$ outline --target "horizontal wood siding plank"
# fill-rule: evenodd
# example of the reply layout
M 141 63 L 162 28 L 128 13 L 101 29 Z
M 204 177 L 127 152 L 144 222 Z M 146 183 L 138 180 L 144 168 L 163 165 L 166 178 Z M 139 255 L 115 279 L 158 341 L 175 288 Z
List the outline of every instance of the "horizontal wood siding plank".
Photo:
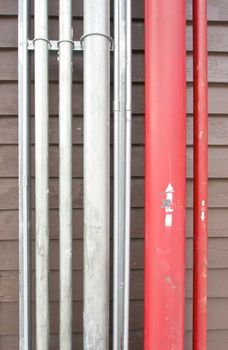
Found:
M 18 302 L 18 281 L 19 275 L 17 271 L 0 271 L 0 302 Z M 208 279 L 209 283 L 208 290 L 208 298 L 227 298 L 228 282 L 227 276 L 228 272 L 228 269 L 209 269 L 208 274 Z M 143 300 L 144 296 L 144 274 L 143 270 L 132 270 L 130 274 L 130 300 Z M 83 272 L 78 270 L 73 272 L 73 301 L 83 301 Z M 59 301 L 59 271 L 51 271 L 50 276 L 50 301 Z M 187 270 L 186 275 L 186 298 L 192 298 L 192 270 Z M 32 294 L 32 300 L 35 301 L 35 287 L 33 283 Z M 110 290 L 112 291 L 112 280 L 111 282 Z M 34 273 L 33 275 L 33 281 L 35 278 Z
M 227 1 L 225 0 L 209 0 L 207 1 L 208 5 L 208 21 L 228 21 L 228 10 Z M 187 19 L 192 19 L 192 0 L 187 0 L 186 3 L 187 6 L 186 7 Z
M 228 208 L 228 179 L 209 179 L 209 207 L 216 208 Z M 18 209 L 18 183 L 17 179 L 8 179 L 0 178 L 0 193 L 1 197 L 0 206 L 0 210 L 11 209 Z M 132 207 L 144 207 L 144 179 L 138 178 L 133 178 L 131 184 L 131 203 Z M 73 208 L 82 208 L 83 202 L 83 183 L 82 179 L 73 179 Z M 49 194 L 50 208 L 58 208 L 58 179 L 51 179 L 49 182 Z M 193 190 L 192 185 L 192 180 L 187 180 L 187 207 L 191 209 L 193 204 L 192 197 Z M 32 206 L 34 209 L 34 193 L 32 193 Z M 34 191 L 34 182 L 31 189 Z M 112 192 L 111 194 L 111 204 L 112 202 Z
M 228 118 L 223 116 L 209 116 L 208 125 L 209 123 L 209 138 L 208 142 L 210 146 L 228 146 Z M 0 145 L 10 145 L 17 144 L 18 140 L 18 121 L 16 117 L 10 117 L 2 116 L 0 119 Z M 138 116 L 134 115 L 132 123 L 132 145 L 144 145 L 144 117 L 140 115 Z M 77 144 L 82 145 L 83 139 L 83 122 L 82 117 L 78 116 L 73 118 L 73 142 L 75 146 Z M 58 117 L 54 116 L 51 116 L 49 122 L 49 129 L 50 145 L 58 144 L 59 135 L 58 124 Z M 193 143 L 193 119 L 191 115 L 187 119 L 187 145 L 192 147 Z M 31 143 L 34 144 L 34 119 L 32 116 L 31 121 L 31 129 L 32 134 L 31 139 Z M 113 132 L 112 127 L 112 122 L 111 124 L 111 143 L 112 141 Z
M 221 329 L 228 330 L 228 299 L 208 299 L 208 330 L 223 330 Z M 141 329 L 143 326 L 143 301 L 135 301 L 131 303 L 130 312 L 130 320 L 131 318 L 130 327 L 132 329 Z M 185 330 L 192 330 L 192 301 L 187 299 L 185 310 Z
M 222 53 L 228 52 L 228 26 L 220 23 L 208 24 L 208 52 L 224 52 Z M 132 27 L 133 39 L 133 50 L 144 50 L 144 22 L 135 22 Z M 187 23 L 186 30 L 186 48 L 188 52 L 193 50 L 193 44 L 192 25 Z
M 18 350 L 19 338 L 16 336 L 0 336 L 0 347 L 1 349 L 10 350 Z M 131 350 L 135 350 L 142 349 L 142 344 L 143 340 L 141 331 L 138 335 L 138 332 L 132 331 L 129 335 L 129 345 Z M 73 349 L 77 349 L 79 350 L 83 348 L 83 340 L 82 333 L 78 333 L 80 334 L 73 334 Z M 51 334 L 50 339 L 50 343 L 49 350 L 54 350 L 59 349 L 59 339 L 58 335 L 54 334 L 56 335 Z M 35 335 L 32 340 L 32 349 L 34 350 L 35 348 Z
M 222 52 L 224 53 L 228 51 L 228 26 L 218 23 L 208 24 L 208 52 Z M 132 29 L 133 31 L 133 50 L 144 50 L 144 26 L 143 22 L 135 22 Z M 186 30 L 186 47 L 187 51 L 193 51 L 192 38 L 192 25 L 187 23 Z
M 220 148 L 210 147 L 209 150 L 209 178 L 228 178 L 228 147 L 218 147 Z M 18 177 L 18 150 L 17 146 L 0 146 L 0 177 Z M 144 147 L 138 146 L 132 146 L 132 177 L 144 177 Z M 83 177 L 83 150 L 81 146 L 73 146 L 73 177 Z M 49 173 L 50 177 L 59 177 L 59 150 L 58 146 L 51 146 L 49 149 Z M 187 160 L 187 178 L 193 178 L 193 147 L 188 147 L 186 152 Z M 35 176 L 34 155 L 34 147 L 32 147 L 32 176 Z M 111 175 L 114 172 L 111 166 Z M 111 164 L 112 166 L 112 156 L 111 158 Z
M 227 350 L 228 338 L 228 334 L 227 330 L 220 330 L 212 331 L 214 330 L 209 330 L 207 333 L 207 350 L 216 350 L 214 349 L 221 350 Z M 187 330 L 185 337 L 185 350 L 192 350 L 192 332 L 188 331 Z
M 11 83 L 0 84 L 0 115 L 17 115 L 17 105 L 18 101 L 17 94 L 17 84 Z M 228 110 L 228 101 L 227 97 L 228 93 L 228 85 L 213 85 L 209 87 L 209 114 L 226 114 Z M 133 85 L 132 91 L 133 95 L 133 114 L 144 114 L 144 87 L 142 84 Z M 74 96 L 73 103 L 73 114 L 82 115 L 83 109 L 82 92 L 83 94 L 82 84 L 73 84 L 73 92 Z M 55 102 L 58 101 L 58 84 L 50 84 L 50 114 L 58 115 L 58 103 Z M 193 92 L 192 85 L 187 87 L 187 112 L 192 114 L 193 110 L 192 95 Z M 34 104 L 32 98 L 32 113 L 34 113 Z M 32 85 L 31 87 L 32 95 L 34 90 Z
M 228 332 L 225 330 L 218 330 L 214 331 L 209 329 L 208 333 L 207 350 L 216 350 L 214 349 L 223 350 L 227 350 L 228 336 Z M 131 350 L 143 350 L 143 338 L 144 340 L 143 329 L 138 331 L 130 331 L 129 338 L 129 345 Z M 18 350 L 19 339 L 18 336 L 12 336 L 0 336 L 0 348 L 10 350 Z M 185 345 L 184 350 L 192 350 L 192 331 L 186 331 L 185 336 Z M 82 334 L 73 334 L 73 344 L 74 348 L 78 349 L 82 349 Z M 50 350 L 54 350 L 58 349 L 59 345 L 59 336 L 51 334 L 50 339 Z M 35 335 L 33 338 L 33 349 L 35 349 Z
M 209 24 L 208 29 L 208 52 L 228 52 L 228 26 L 221 24 L 216 23 L 214 24 Z M 0 48 L 17 48 L 17 17 L 2 17 L 0 23 Z M 144 50 L 144 25 L 143 21 L 133 21 L 132 28 L 132 46 L 133 50 Z M 55 19 L 49 19 L 49 38 L 52 40 L 58 40 L 58 22 L 57 18 Z M 79 39 L 83 33 L 83 21 L 78 19 L 73 21 L 74 36 L 74 40 L 79 40 Z M 187 24 L 186 47 L 188 51 L 192 51 L 192 25 Z M 33 22 L 32 24 L 31 39 L 33 38 Z
M 228 21 L 228 13 L 227 4 L 226 0 L 208 0 L 208 21 Z M 0 0 L 1 15 L 16 15 L 18 11 L 17 1 L 13 0 Z M 133 12 L 132 14 L 133 18 L 142 19 L 144 16 L 144 3 L 137 0 L 132 0 L 132 8 Z M 83 11 L 82 0 L 73 3 L 73 16 L 82 16 Z M 54 16 L 58 15 L 58 4 L 55 0 L 51 0 L 49 3 L 49 15 Z M 186 3 L 187 4 L 186 9 L 186 16 L 188 20 L 192 19 L 192 0 L 187 0 Z M 32 11 L 33 14 L 33 8 Z
M 228 237 L 228 208 L 224 209 L 220 208 L 218 209 L 214 208 L 209 210 L 209 237 Z M 18 240 L 18 210 L 4 210 L 0 212 L 0 240 Z M 144 238 L 144 208 L 132 208 L 131 214 L 131 238 Z M 83 235 L 83 214 L 82 209 L 74 209 L 73 214 L 73 234 L 75 239 L 82 239 Z M 50 239 L 56 239 L 59 237 L 59 213 L 57 209 L 52 209 L 49 214 L 50 216 Z M 188 237 L 192 237 L 193 233 L 193 213 L 192 209 L 187 209 L 186 231 Z M 34 210 L 32 213 L 32 230 L 33 240 L 35 237 L 35 223 Z M 111 227 L 111 235 L 112 233 L 112 225 Z
M 228 179 L 209 179 L 209 207 L 215 207 L 228 208 Z M 132 207 L 144 207 L 144 180 L 136 178 L 132 180 Z M 193 206 L 193 184 L 191 180 L 187 180 L 187 206 L 188 208 Z M 160 190 L 163 191 L 163 189 Z
M 228 330 L 228 299 L 214 299 L 209 299 L 208 306 L 208 330 Z M 18 335 L 18 303 L 0 303 L 0 335 Z M 132 301 L 130 304 L 130 330 L 142 330 L 144 320 L 143 313 L 143 301 Z M 50 329 L 51 333 L 57 334 L 59 326 L 59 304 L 56 302 L 50 302 Z M 82 302 L 74 302 L 73 325 L 73 332 L 82 332 Z M 186 302 L 185 320 L 186 318 L 185 329 L 188 330 L 192 330 L 192 302 L 189 298 Z M 33 317 L 33 334 L 35 330 L 34 327 L 35 322 Z
M 209 238 L 209 253 L 208 260 L 209 268 L 228 268 L 228 239 L 224 238 L 220 239 L 216 238 Z M 18 270 L 18 241 L 2 241 L 0 245 L 0 270 L 5 271 Z M 136 270 L 139 269 L 143 269 L 144 265 L 144 243 L 142 239 L 136 239 L 131 241 L 131 268 Z M 74 240 L 73 245 L 74 256 L 73 261 L 73 270 L 81 270 L 83 265 L 83 244 L 82 240 Z M 50 253 L 50 269 L 55 270 L 59 269 L 59 242 L 56 240 L 51 240 L 50 245 L 51 246 Z M 191 269 L 192 267 L 192 239 L 188 237 L 186 244 L 186 268 Z M 34 242 L 32 243 L 33 253 L 33 257 L 34 259 Z M 33 268 L 35 267 L 33 259 L 32 264 Z
M 208 79 L 209 83 L 228 83 L 228 56 L 223 54 L 215 53 L 217 54 L 209 54 L 208 59 Z M 144 82 L 144 54 L 141 52 L 134 52 L 132 58 L 132 78 L 133 82 Z M 193 76 L 192 72 L 193 68 L 193 60 L 191 54 L 187 54 L 186 67 L 186 74 L 187 72 L 186 78 L 188 82 L 193 82 Z M 53 77 L 54 79 L 54 73 L 52 70 Z
M 218 54 L 210 54 L 208 58 L 208 63 L 209 83 L 228 83 L 228 55 L 221 54 L 217 53 Z M 8 50 L 6 49 L 1 51 L 0 60 L 0 80 L 7 81 L 15 81 L 18 79 L 17 58 L 17 50 Z M 133 82 L 144 82 L 144 54 L 141 52 L 134 52 L 132 58 L 132 78 Z M 73 78 L 74 82 L 82 82 L 83 78 L 83 59 L 82 55 L 74 55 L 73 61 L 74 63 Z M 58 62 L 55 55 L 51 55 L 49 59 L 49 77 L 50 81 L 58 81 L 58 75 L 59 67 Z M 187 79 L 188 83 L 193 81 L 192 70 L 193 64 L 192 59 L 192 55 L 188 54 L 187 57 Z M 32 80 L 34 77 L 34 59 L 31 60 Z M 111 81 L 113 77 L 113 74 L 111 74 Z M 113 68 L 113 65 L 110 66 Z
M 211 238 L 209 239 L 208 254 L 208 264 L 209 268 L 228 268 L 228 239 L 224 238 L 220 239 Z M 131 269 L 143 269 L 144 265 L 144 247 L 143 240 L 133 240 L 131 247 Z M 193 266 L 193 252 L 192 243 L 193 245 L 192 239 L 188 238 L 186 242 L 186 268 L 191 269 Z
M 208 59 L 208 79 L 209 83 L 228 83 L 228 54 L 221 54 L 217 53 L 215 54 L 209 54 Z M 141 52 L 134 52 L 132 58 L 132 78 L 133 82 L 144 82 L 144 54 Z M 186 67 L 186 78 L 188 82 L 193 82 L 193 63 L 192 54 L 187 54 Z M 54 72 L 52 72 L 53 76 L 54 78 Z M 0 73 L 1 75 L 1 70 Z
M 209 330 L 208 335 L 207 350 L 212 350 L 216 349 L 221 350 L 227 350 L 228 334 L 227 330 L 216 330 L 218 331 Z M 131 350 L 143 350 L 143 338 L 144 340 L 143 330 L 138 331 L 130 331 L 129 338 L 129 345 Z M 10 350 L 18 350 L 18 343 L 19 341 L 18 336 L 0 336 L 0 348 Z M 78 349 L 82 349 L 82 334 L 74 334 L 73 339 L 73 344 L 74 348 Z M 192 334 L 190 331 L 186 331 L 185 338 L 185 350 L 192 350 Z M 58 336 L 52 334 L 50 337 L 50 350 L 55 350 L 59 347 Z M 35 335 L 33 338 L 33 349 L 35 349 Z

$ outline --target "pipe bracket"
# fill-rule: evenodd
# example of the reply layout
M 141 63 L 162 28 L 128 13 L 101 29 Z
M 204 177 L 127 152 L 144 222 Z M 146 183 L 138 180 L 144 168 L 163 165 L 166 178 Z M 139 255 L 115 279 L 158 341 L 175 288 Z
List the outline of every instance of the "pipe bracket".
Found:
M 82 35 L 80 39 L 80 43 L 83 48 L 83 45 L 84 39 L 90 36 L 101 36 L 107 38 L 110 42 L 110 50 L 113 51 L 114 47 L 114 41 L 113 39 L 109 34 L 97 32 L 93 32 L 95 33 L 87 33 Z
M 51 41 L 45 38 L 43 38 L 37 37 L 39 38 L 34 38 L 32 41 L 34 48 L 35 46 L 35 42 L 38 41 L 44 41 L 44 42 L 48 43 L 49 47 L 51 46 Z
M 57 46 L 59 50 L 59 48 L 61 43 L 68 43 L 72 45 L 72 48 L 74 51 L 75 47 L 75 42 L 72 40 L 68 40 L 65 39 L 57 41 Z
M 28 50 L 30 51 L 34 51 L 35 49 L 35 41 L 42 40 L 48 43 L 49 45 L 48 50 L 52 52 L 58 52 L 59 50 L 59 45 L 63 42 L 67 42 L 71 44 L 72 46 L 72 50 L 75 51 L 83 51 L 83 48 L 80 41 L 62 40 L 57 41 L 53 40 L 49 40 L 44 38 L 36 38 L 32 40 L 28 40 Z

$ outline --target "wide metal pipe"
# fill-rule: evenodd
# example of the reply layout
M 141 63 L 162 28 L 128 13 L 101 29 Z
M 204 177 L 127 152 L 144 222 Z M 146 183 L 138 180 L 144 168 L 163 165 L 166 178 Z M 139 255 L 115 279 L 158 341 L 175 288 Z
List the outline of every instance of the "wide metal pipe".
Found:
M 114 39 L 115 43 L 114 48 L 114 284 L 113 293 L 114 297 L 113 304 L 113 349 L 128 349 L 129 311 L 129 302 L 130 238 L 130 196 L 131 174 L 131 1 L 116 0 L 114 3 Z
M 49 196 L 48 175 L 48 115 L 49 111 L 48 100 L 48 21 L 47 0 L 35 0 L 35 166 L 36 184 L 35 188 L 36 194 L 35 198 L 36 210 L 36 350 L 48 350 L 49 346 L 49 289 L 48 285 L 49 269 L 49 205 L 48 200 Z
M 59 139 L 60 161 L 60 187 L 59 191 L 60 195 L 60 350 L 72 350 L 72 311 L 73 307 L 72 302 L 72 46 L 73 44 L 72 39 L 73 34 L 72 27 L 72 0 L 60 0 L 59 7 L 59 96 Z
M 84 312 L 83 341 L 85 350 L 99 350 L 108 349 L 109 345 L 109 241 L 110 237 L 109 230 L 110 195 L 109 191 L 110 183 L 110 73 L 110 47 L 109 30 L 110 6 L 108 0 L 84 0 L 84 38 L 83 42 L 84 48 Z
M 145 98 L 145 177 L 145 314 L 145 338 L 144 349 L 167 349 L 184 350 L 184 310 L 185 288 L 185 237 L 186 161 L 185 147 L 186 141 L 186 87 L 185 70 L 186 66 L 185 35 L 186 28 L 185 13 L 185 0 L 166 1 L 162 0 L 146 0 L 145 5 L 145 83 L 146 87 Z
M 31 254 L 30 250 L 31 236 L 31 224 L 30 201 L 31 188 L 30 185 L 30 73 L 30 63 L 27 43 L 29 36 L 29 0 L 20 0 L 18 11 L 18 55 L 18 126 L 19 152 L 18 156 L 19 162 L 19 340 L 19 346 L 20 350 L 27 350 L 31 349 L 31 270 Z
M 207 339 L 207 260 L 208 238 L 208 89 L 207 36 L 207 0 L 193 0 L 193 28 L 194 66 L 194 257 L 193 280 L 193 350 L 199 350 L 206 349 Z

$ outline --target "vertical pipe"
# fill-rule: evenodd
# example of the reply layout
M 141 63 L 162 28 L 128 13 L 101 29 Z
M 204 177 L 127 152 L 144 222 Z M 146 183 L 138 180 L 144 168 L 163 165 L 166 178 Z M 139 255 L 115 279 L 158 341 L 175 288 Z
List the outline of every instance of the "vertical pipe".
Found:
M 114 49 L 114 68 L 115 72 L 114 79 L 114 105 L 116 105 L 117 109 L 114 113 L 114 122 L 115 126 L 114 131 L 114 201 L 114 295 L 113 306 L 114 310 L 113 329 L 113 350 L 118 350 L 123 348 L 124 329 L 124 296 L 125 286 L 124 282 L 125 264 L 125 257 L 124 253 L 125 249 L 125 208 L 126 180 L 125 176 L 126 170 L 126 114 L 125 110 L 126 106 L 126 14 L 125 1 L 117 0 L 114 3 L 114 38 L 115 42 Z
M 126 194 L 126 10 L 125 1 L 118 0 L 119 12 L 119 17 L 118 21 L 119 27 L 119 49 L 118 53 L 119 57 L 119 70 L 118 74 L 119 84 L 118 82 L 119 90 L 119 122 L 118 137 L 119 141 L 118 148 L 118 182 L 118 224 L 118 255 L 117 259 L 118 263 L 118 317 L 117 321 L 118 329 L 118 340 L 117 349 L 123 349 L 124 335 L 124 304 L 125 282 L 125 226 L 126 200 L 125 202 Z
M 59 25 L 59 129 L 60 163 L 60 252 L 60 350 L 72 350 L 72 259 L 72 38 L 72 0 L 60 0 Z
M 31 349 L 31 285 L 30 267 L 31 265 L 30 252 L 30 242 L 31 238 L 30 223 L 31 219 L 30 210 L 30 127 L 30 73 L 30 64 L 27 43 L 29 36 L 29 6 L 27 0 L 19 0 L 18 19 L 18 99 L 18 107 L 19 123 L 18 127 L 19 133 L 19 306 L 20 342 L 19 346 L 20 350 L 27 350 Z
M 113 106 L 114 128 L 113 150 L 114 162 L 114 172 L 113 176 L 114 190 L 113 215 L 113 350 L 118 350 L 118 344 L 121 344 L 121 340 L 119 336 L 119 326 L 120 324 L 118 318 L 120 310 L 119 309 L 119 253 L 119 118 L 120 112 L 119 89 L 119 38 L 120 34 L 119 29 L 119 0 L 114 0 L 114 67 L 114 101 Z
M 109 345 L 109 228 L 110 194 L 109 192 L 110 162 L 110 43 L 109 39 L 101 34 L 105 34 L 109 35 L 109 27 L 110 9 L 108 0 L 84 0 L 84 33 L 88 35 L 84 37 L 84 315 L 84 323 L 83 327 L 84 331 L 84 337 L 83 341 L 85 350 L 99 350 L 108 349 Z
M 47 0 L 35 0 L 35 90 L 35 152 L 36 198 L 35 202 L 36 206 L 36 350 L 48 350 L 49 344 L 49 288 L 48 284 L 49 270 L 49 217 L 48 213 L 49 209 L 48 198 L 49 197 L 48 176 L 48 88 L 48 23 Z
M 193 350 L 205 350 L 207 341 L 207 256 L 208 234 L 208 107 L 207 54 L 207 0 L 193 0 L 193 20 L 194 74 L 194 255 L 193 282 L 194 286 L 193 291 Z
M 114 38 L 115 42 L 114 51 L 114 286 L 113 293 L 114 297 L 113 304 L 113 349 L 128 349 L 129 298 L 129 287 L 130 231 L 130 202 L 131 168 L 131 1 L 116 0 L 114 3 Z
M 185 170 L 186 118 L 185 42 L 185 0 L 166 1 L 162 0 L 146 0 L 145 7 L 145 131 L 145 250 L 145 328 L 144 349 L 167 349 L 184 350 L 184 317 L 185 277 L 185 224 L 186 174 Z
M 131 116 L 132 118 L 131 105 L 132 84 L 131 77 L 131 55 L 132 57 L 131 48 L 131 0 L 126 0 L 126 103 L 125 107 L 126 113 L 125 119 L 126 125 L 126 165 L 125 184 L 126 188 L 125 199 L 125 251 L 124 249 L 125 264 L 124 287 L 125 285 L 124 294 L 124 330 L 123 349 L 128 350 L 129 342 L 129 301 L 130 267 L 130 223 L 131 201 Z

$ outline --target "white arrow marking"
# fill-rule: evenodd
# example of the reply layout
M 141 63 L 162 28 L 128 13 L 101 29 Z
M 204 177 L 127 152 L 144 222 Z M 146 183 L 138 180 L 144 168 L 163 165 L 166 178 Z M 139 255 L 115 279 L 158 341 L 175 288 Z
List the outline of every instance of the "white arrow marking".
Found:
M 169 183 L 165 191 L 166 195 L 166 200 L 168 204 L 170 205 L 165 207 L 165 212 L 167 213 L 165 219 L 165 226 L 167 227 L 171 227 L 172 225 L 172 214 L 173 210 L 172 206 L 174 189 L 173 188 L 171 184 L 172 183 Z
M 169 185 L 167 187 L 165 193 L 166 191 L 166 199 L 171 201 L 172 203 L 173 198 L 173 194 L 174 190 L 170 182 Z
M 174 192 L 174 190 L 170 182 L 167 187 L 165 192 L 167 193 L 168 192 Z
M 169 192 L 170 193 L 166 193 L 166 199 L 171 201 L 172 203 L 173 195 L 173 194 Z
M 204 221 L 205 219 L 205 213 L 203 211 L 201 214 L 201 220 Z
M 165 226 L 167 227 L 171 227 L 172 225 L 172 214 L 166 214 L 165 221 Z
M 201 213 L 201 220 L 204 221 L 206 217 L 205 216 L 205 209 L 206 211 L 205 206 L 205 200 L 202 200 L 201 204 L 202 202 Z

